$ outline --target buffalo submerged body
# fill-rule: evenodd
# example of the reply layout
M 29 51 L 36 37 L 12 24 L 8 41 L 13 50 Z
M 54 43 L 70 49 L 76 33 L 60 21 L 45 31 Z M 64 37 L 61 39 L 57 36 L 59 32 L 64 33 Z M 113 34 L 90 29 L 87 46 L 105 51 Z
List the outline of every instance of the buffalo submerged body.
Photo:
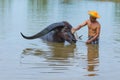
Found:
M 70 43 L 76 43 L 76 39 L 74 35 L 74 34 L 71 33 L 72 26 L 67 22 L 65 21 L 60 22 L 54 23 L 48 26 L 44 29 L 38 33 L 32 36 L 26 36 L 21 33 L 21 36 L 22 34 L 23 38 L 28 39 L 33 39 L 40 38 L 46 41 L 53 42 L 65 42 L 66 41 Z

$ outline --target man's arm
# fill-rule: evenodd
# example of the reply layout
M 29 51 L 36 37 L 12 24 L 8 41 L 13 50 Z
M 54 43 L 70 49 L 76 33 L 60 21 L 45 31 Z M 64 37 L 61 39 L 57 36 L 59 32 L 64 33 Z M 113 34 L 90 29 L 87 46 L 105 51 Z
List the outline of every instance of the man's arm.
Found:
M 86 25 L 87 25 L 87 21 L 84 22 L 76 27 L 77 28 L 72 28 L 71 31 L 73 34 L 82 27 Z
M 99 37 L 100 33 L 100 29 L 101 27 L 100 25 L 97 27 L 96 34 L 93 38 L 92 37 L 89 41 L 88 39 L 86 43 L 88 44 L 95 40 Z

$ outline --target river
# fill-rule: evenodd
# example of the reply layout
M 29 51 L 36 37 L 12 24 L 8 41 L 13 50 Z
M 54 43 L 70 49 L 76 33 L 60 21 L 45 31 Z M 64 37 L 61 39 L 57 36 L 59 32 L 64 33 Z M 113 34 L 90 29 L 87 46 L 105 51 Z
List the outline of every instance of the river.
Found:
M 120 80 L 120 52 L 120 1 L 116 0 L 0 0 L 0 80 Z M 29 40 L 24 39 L 20 34 L 20 31 L 26 35 L 32 35 L 37 33 L 49 25 L 53 23 L 63 21 L 67 21 L 74 27 L 80 24 L 89 18 L 88 11 L 90 10 L 97 10 L 101 17 L 98 21 L 100 22 L 101 26 L 100 42 L 99 45 L 86 45 L 85 42 L 87 39 L 87 27 L 84 27 L 77 32 L 77 36 L 83 35 L 82 40 L 78 40 L 76 44 L 72 45 L 60 43 L 51 43 L 45 42 L 39 39 Z

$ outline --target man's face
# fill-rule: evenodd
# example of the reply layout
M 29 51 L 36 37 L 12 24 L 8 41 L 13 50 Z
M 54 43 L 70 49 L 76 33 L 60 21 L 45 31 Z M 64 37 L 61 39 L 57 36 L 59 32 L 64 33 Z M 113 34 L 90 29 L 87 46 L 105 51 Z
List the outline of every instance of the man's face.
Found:
M 92 16 L 90 16 L 90 20 L 91 22 L 95 22 L 96 20 L 96 18 Z

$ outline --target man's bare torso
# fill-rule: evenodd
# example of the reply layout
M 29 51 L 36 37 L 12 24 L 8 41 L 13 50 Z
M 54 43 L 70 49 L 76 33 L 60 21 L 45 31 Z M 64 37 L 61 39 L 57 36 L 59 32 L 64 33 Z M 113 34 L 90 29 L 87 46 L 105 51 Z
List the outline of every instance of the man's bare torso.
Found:
M 101 25 L 97 22 L 98 21 L 92 22 L 89 20 L 87 20 L 88 30 L 88 36 L 95 36 L 97 32 L 97 28 Z

